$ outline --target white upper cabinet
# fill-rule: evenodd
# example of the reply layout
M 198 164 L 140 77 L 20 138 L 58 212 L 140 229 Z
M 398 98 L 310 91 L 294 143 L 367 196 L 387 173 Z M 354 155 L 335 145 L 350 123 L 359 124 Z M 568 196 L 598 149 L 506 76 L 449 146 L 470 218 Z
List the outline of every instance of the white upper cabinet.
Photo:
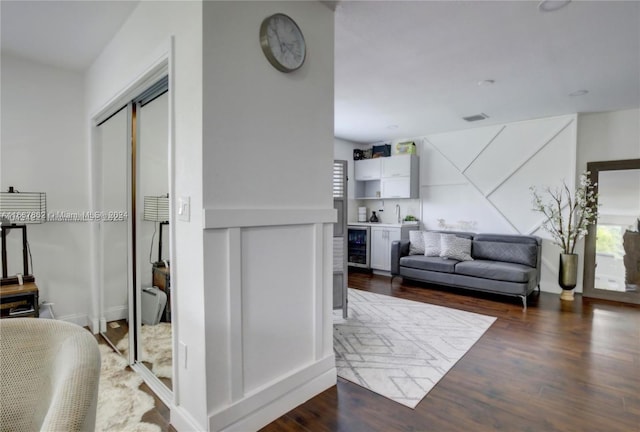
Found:
M 381 196 L 385 198 L 411 198 L 411 184 L 410 177 L 399 177 L 395 178 L 386 178 L 381 181 Z
M 413 155 L 400 155 L 384 158 L 382 158 L 382 178 L 401 177 L 407 177 L 411 176 L 412 166 L 412 162 L 414 159 Z
M 419 170 L 418 159 L 417 155 L 396 155 L 396 156 L 359 160 L 354 162 L 355 192 L 355 199 L 406 198 L 419 198 L 419 183 L 418 174 Z
M 355 161 L 354 168 L 355 180 L 359 181 L 378 180 L 381 178 L 381 160 L 386 158 L 378 158 L 374 159 L 366 159 Z

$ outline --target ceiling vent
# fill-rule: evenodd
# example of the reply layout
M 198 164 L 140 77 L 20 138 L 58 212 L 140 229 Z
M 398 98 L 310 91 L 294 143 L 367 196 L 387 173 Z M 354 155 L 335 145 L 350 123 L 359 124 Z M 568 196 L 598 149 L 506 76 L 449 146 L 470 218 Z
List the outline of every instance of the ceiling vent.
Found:
M 483 113 L 481 113 L 479 114 L 466 117 L 463 117 L 463 121 L 464 120 L 468 122 L 473 122 L 483 120 L 489 118 L 489 116 Z

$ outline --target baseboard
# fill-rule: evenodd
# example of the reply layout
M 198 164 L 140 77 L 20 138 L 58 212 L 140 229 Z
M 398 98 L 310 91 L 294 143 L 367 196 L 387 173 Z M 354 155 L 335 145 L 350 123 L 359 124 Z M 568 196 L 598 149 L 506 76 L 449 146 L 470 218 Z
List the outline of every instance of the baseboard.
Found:
M 107 323 L 113 321 L 121 320 L 128 318 L 128 306 L 119 306 L 110 308 L 103 313 L 103 315 Z
M 297 406 L 336 384 L 337 376 L 334 357 L 333 354 L 270 385 L 266 386 L 232 405 L 224 408 L 219 412 L 209 415 L 209 431 L 244 432 L 251 430 L 258 430 Z
M 92 322 L 86 314 L 75 314 L 69 315 L 57 317 L 55 318 L 62 321 L 70 322 L 78 325 L 82 327 L 91 326 Z
M 203 431 L 207 428 L 202 426 L 186 411 L 178 406 L 171 406 L 170 411 L 170 423 L 176 430 L 180 432 L 195 431 Z

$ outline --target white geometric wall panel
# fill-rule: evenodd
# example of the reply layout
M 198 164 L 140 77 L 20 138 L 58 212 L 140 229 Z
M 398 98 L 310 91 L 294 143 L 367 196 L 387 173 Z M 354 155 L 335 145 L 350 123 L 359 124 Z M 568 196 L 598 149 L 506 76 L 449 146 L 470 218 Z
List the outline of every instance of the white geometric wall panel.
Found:
M 517 229 L 522 234 L 532 234 L 540 225 L 542 218 L 540 213 L 531 211 L 532 205 L 532 197 L 529 191 L 529 186 L 536 186 L 540 191 L 547 186 L 554 188 L 559 186 L 564 179 L 571 189 L 574 182 L 572 158 L 575 153 L 572 143 L 575 142 L 575 128 L 569 126 L 564 129 L 525 164 L 520 167 L 512 176 L 490 195 L 489 199 Z M 567 179 L 568 168 L 572 171 Z
M 467 177 L 486 195 L 490 193 L 550 140 L 565 127 L 571 120 L 565 117 L 561 117 L 508 124 L 484 151 L 477 158 L 466 172 Z M 568 169 L 573 165 L 567 161 Z
M 421 191 L 421 197 L 423 201 L 423 224 L 426 229 L 440 229 L 438 219 L 444 219 L 451 229 L 466 231 L 504 233 L 515 233 L 514 230 L 473 186 L 469 184 L 459 184 L 444 186 L 422 186 Z M 472 222 L 476 225 L 468 228 L 463 226 L 461 222 Z
M 489 232 L 531 234 L 544 219 L 532 210 L 530 186 L 560 185 L 564 179 L 572 189 L 575 177 L 576 133 L 577 124 L 575 115 L 562 116 L 428 136 L 423 139 L 422 180 L 421 196 L 423 207 L 423 221 L 426 228 L 437 228 L 437 219 L 445 219 L 446 223 L 455 226 L 458 221 L 474 222 L 476 232 Z M 463 150 L 468 145 L 467 155 Z
M 248 394 L 262 386 L 287 375 L 304 364 L 311 364 L 314 360 L 315 338 L 315 271 L 314 245 L 316 240 L 314 224 L 291 226 L 248 228 L 242 230 L 242 330 L 244 369 L 244 393 Z M 273 256 L 288 257 L 279 261 L 274 261 Z
M 420 162 L 421 169 L 419 178 L 422 186 L 434 186 L 467 184 L 467 180 L 458 168 L 437 148 L 429 142 L 431 138 L 430 136 L 428 141 L 424 139 Z
M 488 127 L 478 128 L 460 131 L 455 133 L 446 133 L 429 136 L 429 141 L 442 151 L 442 154 L 456 166 L 460 172 L 464 172 L 471 164 L 477 156 L 481 154 L 484 149 L 501 131 L 505 127 L 501 126 L 490 126 Z

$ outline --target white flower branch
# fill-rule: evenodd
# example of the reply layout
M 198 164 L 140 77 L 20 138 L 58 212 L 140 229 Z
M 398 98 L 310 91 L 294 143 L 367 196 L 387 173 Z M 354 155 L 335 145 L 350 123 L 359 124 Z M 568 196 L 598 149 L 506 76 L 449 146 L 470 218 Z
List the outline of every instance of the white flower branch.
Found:
M 551 234 L 554 243 L 560 247 L 563 253 L 570 254 L 574 253 L 577 242 L 586 235 L 588 226 L 596 221 L 597 215 L 597 196 L 595 192 L 595 186 L 588 177 L 589 171 L 581 174 L 579 183 L 573 195 L 564 181 L 561 188 L 552 189 L 548 187 L 544 188 L 544 192 L 550 197 L 550 201 L 544 201 L 534 186 L 530 188 L 533 195 L 533 210 L 540 212 L 546 217 L 542 227 Z M 563 211 L 566 207 L 567 217 L 563 218 Z

